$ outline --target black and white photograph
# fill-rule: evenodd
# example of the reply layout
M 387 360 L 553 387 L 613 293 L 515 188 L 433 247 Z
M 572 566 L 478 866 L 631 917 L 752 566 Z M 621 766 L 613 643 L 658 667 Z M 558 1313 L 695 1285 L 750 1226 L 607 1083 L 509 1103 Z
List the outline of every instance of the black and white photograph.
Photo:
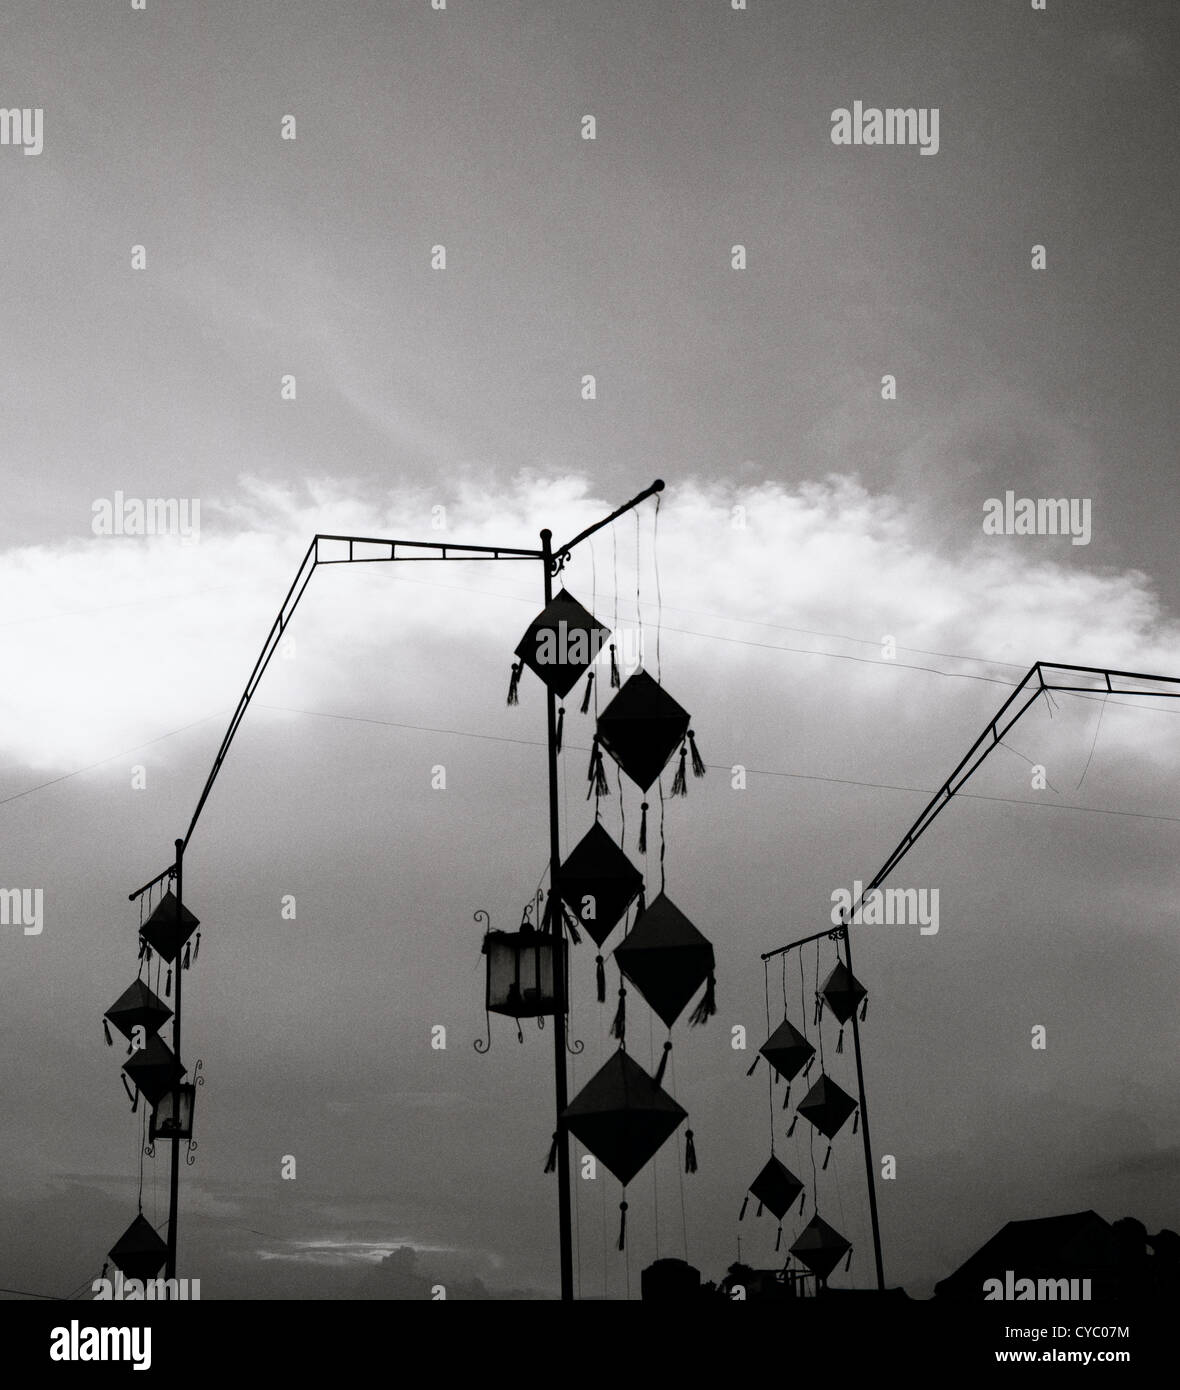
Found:
M 0 528 L 0 1331 L 12 1371 L 102 1373 L 361 1373 L 390 1359 L 495 1372 L 504 1335 L 562 1348 L 590 1332 L 621 1374 L 694 1375 L 780 1332 L 788 1372 L 984 1372 L 1017 1363 L 1158 1373 L 1180 1297 L 1180 630 L 1177 0 L 6 0 L 0 13 L 0 176 L 3 493 Z M 660 1304 L 627 1331 L 618 1311 L 414 1314 L 408 1303 Z

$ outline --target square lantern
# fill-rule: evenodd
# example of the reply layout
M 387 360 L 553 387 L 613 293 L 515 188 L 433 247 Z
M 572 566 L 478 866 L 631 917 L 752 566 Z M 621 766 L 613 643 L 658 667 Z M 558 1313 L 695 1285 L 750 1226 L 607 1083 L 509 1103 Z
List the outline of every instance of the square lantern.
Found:
M 711 943 L 664 894 L 660 893 L 637 919 L 632 930 L 615 950 L 614 957 L 619 969 L 635 986 L 653 1010 L 669 1028 L 674 1024 L 690 1000 L 714 969 L 714 952 Z
M 821 1280 L 826 1280 L 841 1259 L 850 1249 L 850 1243 L 816 1214 L 791 1247 L 791 1252 Z
M 486 1007 L 488 1011 L 519 1018 L 555 1015 L 557 1008 L 558 975 L 555 969 L 556 937 L 526 926 L 516 933 L 489 931 L 484 938 L 482 949 L 487 958 Z
M 631 675 L 599 717 L 597 728 L 597 736 L 603 748 L 612 756 L 629 778 L 645 791 L 653 784 L 687 734 L 691 717 L 647 672 L 640 670 Z
M 781 1222 L 783 1218 L 803 1190 L 803 1183 L 773 1155 L 749 1188 L 749 1192 Z
M 560 870 L 560 890 L 562 899 L 576 918 L 580 928 L 584 928 L 599 948 L 643 888 L 643 877 L 599 822 L 595 821 L 591 828 L 566 859 Z
M 599 622 L 563 588 L 530 624 L 514 653 L 560 698 L 566 695 L 598 656 L 611 630 Z
M 828 1076 L 821 1075 L 798 1107 L 798 1111 L 814 1125 L 829 1141 L 836 1135 L 856 1108 L 856 1102 Z
M 141 930 L 141 935 L 165 962 L 172 964 L 179 955 L 188 939 L 200 924 L 198 919 L 185 907 L 181 906 L 179 917 L 177 911 L 178 904 L 175 895 L 169 890 L 160 901 Z
M 861 1001 L 867 994 L 867 990 L 859 983 L 842 962 L 838 962 L 827 978 L 821 990 L 822 997 L 839 1023 L 843 1025 L 852 1017 Z
M 149 1122 L 149 1141 L 154 1142 L 158 1139 L 188 1140 L 192 1138 L 193 1128 L 193 1115 L 196 1087 L 194 1083 L 182 1083 L 165 1092 L 156 1103 Z M 179 1099 L 178 1120 L 174 1115 L 174 1102 Z
M 773 1068 L 785 1081 L 790 1082 L 806 1065 L 815 1054 L 815 1047 L 785 1018 L 759 1050 Z
M 618 1049 L 563 1112 L 568 1129 L 626 1186 L 684 1120 L 688 1113 L 622 1050 Z
M 155 1106 L 166 1093 L 170 1091 L 185 1074 L 185 1068 L 180 1064 L 171 1050 L 156 1034 L 148 1039 L 144 1048 L 137 1051 L 123 1066 L 123 1070 L 135 1085 L 151 1106 Z
M 168 1246 L 141 1213 L 126 1230 L 109 1252 L 110 1261 L 129 1279 L 144 1281 L 156 1277 L 167 1256 Z
M 146 1037 L 157 1034 L 166 1021 L 172 1016 L 172 1010 L 140 978 L 136 980 L 103 1015 L 125 1037 L 130 1041 L 136 1028 L 143 1028 Z

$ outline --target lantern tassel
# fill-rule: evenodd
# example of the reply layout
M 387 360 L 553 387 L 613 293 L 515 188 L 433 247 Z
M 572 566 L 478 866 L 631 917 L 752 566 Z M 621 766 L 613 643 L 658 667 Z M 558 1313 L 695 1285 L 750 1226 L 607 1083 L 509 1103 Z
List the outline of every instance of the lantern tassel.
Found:
M 695 1026 L 705 1023 L 708 1018 L 716 1014 L 717 1010 L 715 992 L 715 971 L 710 970 L 705 992 L 690 1018 L 690 1026 Z
M 683 745 L 680 751 L 679 764 L 669 794 L 674 797 L 684 797 L 687 793 L 686 770 L 687 749 Z
M 587 796 L 587 800 L 592 795 L 598 797 L 609 795 L 609 787 L 606 777 L 602 753 L 596 736 L 594 740 L 588 772 L 588 777 L 591 784 Z
M 190 968 L 191 960 L 191 943 L 186 943 L 185 948 L 182 965 L 183 965 L 183 969 L 187 970 Z
M 558 1144 L 558 1132 L 555 1131 L 552 1136 L 552 1140 L 544 1170 L 546 1174 L 556 1171 Z
M 619 1000 L 616 1013 L 612 1023 L 610 1033 L 622 1043 L 625 1041 L 625 1007 L 626 993 L 624 988 L 620 987 L 618 994 Z
M 763 1213 L 763 1203 L 760 1199 L 756 1213 L 756 1217 L 760 1218 Z
M 617 1247 L 619 1251 L 625 1250 L 626 1216 L 628 1205 L 624 1199 L 620 1204 L 620 1226 Z
M 512 664 L 510 683 L 506 703 L 510 706 L 519 705 L 518 689 L 523 663 L 519 661 Z
M 859 1120 L 859 1109 L 858 1107 L 854 1114 L 854 1120 L 852 1130 L 853 1135 L 857 1133 Z
M 822 1171 L 826 1171 L 830 1158 L 832 1150 L 832 1146 L 830 1141 L 828 1147 L 822 1167 Z
M 749 1195 L 745 1195 L 739 1215 L 739 1221 L 743 1220 L 749 1203 Z
M 860 1019 L 861 1023 L 865 1021 L 867 1014 L 868 996 L 866 995 L 863 1001 L 861 1010 Z
M 604 964 L 603 956 L 599 953 L 596 958 L 596 973 L 597 999 L 600 1004 L 606 1002 L 606 986 Z
M 843 1053 L 844 1049 L 843 1043 L 844 1035 L 844 1030 L 842 1026 L 839 1031 L 839 1032 L 836 1050 L 837 1053 Z
M 813 1026 L 817 1026 L 821 1023 L 823 1002 L 821 997 L 817 992 L 815 1003 L 815 1012 L 813 1022 Z
M 807 1078 L 808 1073 L 813 1065 L 815 1058 L 814 1053 L 808 1060 L 803 1070 L 803 1074 L 804 1078 Z
M 666 1069 L 668 1059 L 672 1046 L 670 1039 L 663 1044 L 663 1052 L 654 1079 L 655 1083 L 658 1085 L 662 1082 Z
M 782 1227 L 780 1222 L 778 1229 L 776 1238 L 775 1251 L 779 1251 L 781 1247 L 782 1235 Z
M 851 1246 L 850 1246 L 845 1264 L 845 1272 L 848 1272 L 850 1268 L 853 1250 Z
M 787 1131 L 787 1136 L 788 1138 L 792 1136 L 796 1126 L 798 1116 L 796 1114 L 792 1119 L 789 1127 Z
M 647 850 L 647 819 L 648 803 L 645 801 L 641 803 L 641 818 L 638 845 L 638 852 L 643 855 Z
M 584 694 L 581 706 L 581 713 L 587 713 L 590 705 L 593 690 L 594 672 L 590 671 L 588 675 Z
M 113 1041 L 106 1018 L 104 1017 L 102 1022 L 105 1041 L 107 1046 L 113 1046 Z
M 761 1054 L 757 1054 L 747 1071 L 746 1076 L 748 1077 L 752 1075 L 756 1069 L 761 1059 Z
M 138 1089 L 133 1093 L 127 1079 L 126 1075 L 121 1075 L 121 1080 L 125 1091 L 132 1103 L 132 1113 L 137 1112 L 138 1100 Z
M 687 736 L 691 755 L 692 770 L 695 777 L 703 777 L 706 773 L 706 767 L 699 753 L 695 740 L 694 731 L 690 729 Z
M 195 939 L 192 959 L 195 961 L 199 955 L 199 949 L 201 937 L 200 931 L 198 929 Z
M 564 717 L 564 706 L 561 706 L 558 712 L 556 724 L 556 752 L 559 754 L 562 750 Z
M 165 997 L 170 997 L 172 980 L 172 969 L 169 965 L 166 978 L 165 991 Z
M 789 1082 L 786 1088 L 782 1109 L 789 1109 L 791 1087 Z
M 619 670 L 616 653 L 616 644 L 609 644 L 610 660 L 610 679 L 609 683 L 611 688 L 619 688 L 621 683 Z
M 694 1133 L 690 1128 L 686 1133 L 685 1168 L 686 1173 L 693 1174 L 698 1171 L 698 1165 L 694 1139 Z

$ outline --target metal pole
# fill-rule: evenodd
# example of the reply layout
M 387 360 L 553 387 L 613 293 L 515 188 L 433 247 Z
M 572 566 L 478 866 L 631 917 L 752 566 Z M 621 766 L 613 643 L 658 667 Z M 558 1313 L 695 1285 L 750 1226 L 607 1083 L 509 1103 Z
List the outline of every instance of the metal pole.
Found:
M 875 1178 L 868 1119 L 858 1019 L 858 1009 L 854 1009 L 852 1016 L 852 1026 L 857 1076 L 861 1124 L 870 1210 L 878 1291 L 884 1292 L 884 1282 L 882 1252 L 875 1185 Z M 850 942 L 850 932 L 845 921 L 842 934 L 845 949 L 847 969 L 853 976 Z
M 555 980 L 554 1051 L 559 1222 L 561 1300 L 573 1301 L 571 1197 L 568 1134 L 563 1117 L 568 1101 L 566 1062 L 566 961 L 564 921 L 559 882 L 560 858 L 556 726 L 556 699 L 553 690 L 546 688 L 550 866 L 549 919 L 555 942 Z M 544 570 L 544 598 L 546 607 L 552 601 L 552 532 L 546 528 L 540 532 Z
M 165 1275 L 166 1280 L 175 1279 L 177 1262 L 177 1230 L 180 1140 L 175 1131 L 171 1138 L 169 1210 Z M 178 953 L 175 966 L 175 993 L 172 1036 L 173 1052 L 178 1064 L 181 1056 L 181 1013 L 183 966 L 182 957 Z M 184 841 L 178 838 L 175 842 L 175 890 L 177 925 L 179 932 L 183 903 L 183 863 Z M 179 1078 L 173 1094 L 173 1127 L 178 1130 L 180 1115 Z

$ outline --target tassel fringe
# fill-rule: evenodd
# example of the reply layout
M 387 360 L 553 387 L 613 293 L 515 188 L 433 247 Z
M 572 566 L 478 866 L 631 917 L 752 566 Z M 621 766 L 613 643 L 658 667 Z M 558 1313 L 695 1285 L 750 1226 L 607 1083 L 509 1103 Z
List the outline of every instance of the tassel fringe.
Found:
M 749 1196 L 745 1195 L 739 1215 L 739 1221 L 743 1220 L 749 1203 Z
M 706 767 L 698 751 L 693 730 L 689 729 L 687 737 L 691 756 L 692 771 L 695 777 L 703 777 L 706 773 Z
M 666 1041 L 663 1045 L 663 1051 L 654 1079 L 657 1086 L 662 1082 L 666 1069 L 668 1059 L 672 1046 L 671 1041 Z
M 102 1023 L 105 1040 L 107 1046 L 113 1046 L 113 1041 L 106 1018 L 104 1016 Z
M 165 988 L 165 997 L 170 997 L 171 993 L 172 977 L 172 970 L 170 966 L 167 972 Z
M 854 1120 L 852 1130 L 853 1135 L 857 1133 L 859 1121 L 859 1107 L 854 1113 Z
M 519 661 L 512 664 L 509 689 L 506 703 L 510 706 L 519 705 L 518 689 L 523 663 Z
M 791 1087 L 789 1082 L 787 1085 L 782 1108 L 785 1110 L 789 1108 Z
M 183 969 L 187 970 L 190 968 L 191 960 L 191 944 L 186 942 L 182 964 Z
M 832 1148 L 831 1142 L 829 1143 L 822 1167 L 822 1171 L 826 1171 L 831 1156 Z
M 613 642 L 609 644 L 610 660 L 610 687 L 616 689 L 621 687 L 620 675 L 616 653 L 616 646 Z
M 626 993 L 625 988 L 620 987 L 618 994 L 619 1001 L 610 1032 L 621 1044 L 625 1041 L 626 1009 Z
M 605 1003 L 606 997 L 606 986 L 604 964 L 603 956 L 599 953 L 596 957 L 596 973 L 597 999 L 600 1004 Z
M 690 1018 L 690 1027 L 705 1023 L 708 1018 L 716 1014 L 717 1010 L 715 992 L 715 973 L 711 970 L 708 977 L 707 987 L 704 994 Z
M 761 1059 L 761 1054 L 758 1054 L 748 1069 L 746 1075 L 748 1077 L 752 1075 L 756 1069 Z
M 782 1235 L 782 1227 L 780 1222 L 777 1233 L 775 1247 L 775 1251 L 777 1252 L 781 1249 Z
M 620 1227 L 617 1247 L 619 1251 L 623 1251 L 625 1247 L 626 1223 L 626 1215 L 628 1208 L 628 1203 L 624 1200 L 620 1202 Z
M 689 1129 L 686 1133 L 685 1166 L 686 1173 L 695 1174 L 698 1170 L 698 1165 L 693 1130 Z
M 865 1021 L 867 1014 L 868 996 L 866 995 L 862 1003 L 860 1018 L 861 1023 Z
M 669 794 L 674 797 L 684 797 L 687 793 L 686 768 L 687 750 L 683 745 L 680 752 L 679 764 Z
M 648 803 L 645 801 L 641 803 L 641 818 L 638 845 L 638 853 L 645 854 L 647 850 L 647 819 Z
M 556 752 L 561 753 L 563 742 L 564 706 L 559 707 L 556 725 Z
M 590 671 L 588 675 L 584 694 L 581 706 L 581 713 L 588 713 L 592 695 L 594 678 L 594 672 Z
M 199 955 L 199 949 L 201 937 L 200 931 L 198 930 L 195 937 L 193 955 L 192 959 L 195 961 Z
M 596 735 L 593 744 L 588 772 L 588 777 L 591 785 L 587 795 L 587 800 L 591 796 L 600 797 L 609 795 L 609 786 L 607 781 L 602 752 Z
M 793 1134 L 796 1126 L 798 1115 L 792 1117 L 791 1122 L 787 1131 L 787 1136 L 789 1139 Z
M 839 1031 L 839 1032 L 836 1050 L 837 1053 L 843 1053 L 844 1049 L 843 1041 L 844 1039 L 844 1030 L 842 1026 Z
M 555 1131 L 552 1136 L 551 1144 L 544 1170 L 546 1174 L 556 1171 L 557 1162 L 558 1140 L 558 1133 Z

